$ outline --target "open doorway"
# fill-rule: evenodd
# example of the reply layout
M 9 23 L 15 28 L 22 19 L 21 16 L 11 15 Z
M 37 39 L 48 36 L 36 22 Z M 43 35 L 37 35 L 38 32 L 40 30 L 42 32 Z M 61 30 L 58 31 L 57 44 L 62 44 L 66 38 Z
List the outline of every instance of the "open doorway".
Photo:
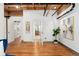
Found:
M 35 28 L 35 42 L 40 43 L 41 43 L 41 30 L 40 32 L 41 28 L 40 25 L 36 25 Z

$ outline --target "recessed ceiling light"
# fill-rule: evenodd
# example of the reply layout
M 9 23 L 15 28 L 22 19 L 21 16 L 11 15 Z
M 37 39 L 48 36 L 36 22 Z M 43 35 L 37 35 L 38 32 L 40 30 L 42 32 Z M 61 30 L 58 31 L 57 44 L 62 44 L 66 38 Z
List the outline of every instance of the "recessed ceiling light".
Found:
M 53 8 L 56 9 L 56 7 Z
M 16 7 L 17 8 L 19 8 L 18 4 Z

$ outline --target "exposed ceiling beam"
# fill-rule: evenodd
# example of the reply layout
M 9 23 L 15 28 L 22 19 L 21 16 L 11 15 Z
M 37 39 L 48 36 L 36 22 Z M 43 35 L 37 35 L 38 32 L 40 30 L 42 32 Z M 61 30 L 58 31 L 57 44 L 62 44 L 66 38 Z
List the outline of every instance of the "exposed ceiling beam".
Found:
M 46 15 L 47 16 L 49 14 L 50 10 L 49 9 Z
M 7 15 L 17 15 L 22 13 L 19 12 L 22 12 L 24 10 L 44 10 L 43 15 L 43 16 L 47 16 L 50 12 L 50 10 L 56 10 L 62 5 L 68 5 L 70 3 L 4 3 L 4 10 L 7 11 Z M 52 8 L 54 7 L 58 7 L 56 9 Z M 18 6 L 20 8 L 15 7 Z M 5 14 L 6 16 L 6 13 Z M 16 14 L 14 14 L 14 13 L 15 13 Z
M 32 4 L 34 9 L 35 9 L 35 4 L 34 3 Z
M 45 9 L 44 7 L 44 12 L 43 17 L 45 15 L 47 7 L 48 7 L 48 5 L 47 3 Z
M 25 5 L 29 5 L 34 3 L 4 3 L 4 5 L 22 5 L 20 4 Z M 42 5 L 48 4 L 51 5 L 53 4 L 53 5 L 57 4 L 61 5 L 62 4 L 71 4 L 69 3 L 41 3 L 39 4 Z M 38 5 L 39 3 L 35 3 L 33 4 Z
M 39 10 L 40 3 L 38 4 L 38 8 Z
M 72 8 L 70 5 L 69 9 L 71 7 L 71 9 L 67 11 L 65 11 L 67 12 L 63 14 L 56 19 L 58 19 L 67 14 L 73 10 L 75 6 L 75 3 L 70 4 L 72 5 Z
M 51 9 L 51 5 L 50 8 L 47 13 L 46 16 L 47 16 L 52 8 Z
M 51 15 L 53 16 L 63 5 L 63 4 Z

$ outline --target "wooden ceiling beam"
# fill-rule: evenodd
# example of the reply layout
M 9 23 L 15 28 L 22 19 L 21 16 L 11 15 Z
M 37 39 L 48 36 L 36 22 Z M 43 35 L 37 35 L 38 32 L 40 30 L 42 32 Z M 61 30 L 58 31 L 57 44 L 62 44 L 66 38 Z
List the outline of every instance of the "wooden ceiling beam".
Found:
M 70 6 L 72 4 L 66 4 L 68 5 L 64 5 L 57 11 L 57 15 L 58 15 Z
M 16 13 L 20 12 L 24 10 L 44 10 L 43 16 L 47 15 L 46 16 L 49 14 L 50 10 L 59 10 L 57 9 L 61 6 L 60 5 L 64 4 L 65 5 L 69 4 L 70 3 L 8 3 L 4 4 L 4 10 L 10 12 L 11 15 L 11 11 L 14 16 L 13 12 L 18 12 Z M 20 8 L 16 8 L 16 5 L 20 6 L 18 7 Z M 56 7 L 58 8 L 54 9 L 54 7 Z M 47 10 L 48 10 L 48 11 L 47 12 Z M 56 12 L 55 11 L 55 13 L 56 13 Z
M 51 5 L 46 15 L 47 16 L 52 8 L 51 9 Z
M 32 5 L 33 3 L 4 3 L 4 5 L 22 5 L 20 4 L 25 5 Z M 40 3 L 41 6 L 42 5 L 46 5 L 47 4 L 51 5 L 54 4 L 52 5 L 60 4 L 58 5 L 65 4 L 71 4 L 69 3 Z M 40 4 L 38 3 L 34 3 L 36 5 Z
M 47 7 L 48 7 L 47 3 L 45 9 L 44 7 L 44 12 L 43 17 L 45 15 Z
M 53 16 L 63 5 L 62 5 L 51 15 Z
M 32 3 L 34 9 L 35 9 L 35 5 L 36 4 Z
M 9 4 L 4 5 L 5 10 L 9 10 L 9 11 L 13 10 L 17 10 L 16 6 L 17 5 L 21 8 L 18 8 L 18 10 L 23 10 L 21 9 L 30 10 L 45 10 L 45 7 L 47 6 L 44 6 L 48 4 L 44 4 L 38 3 L 40 4 L 34 4 L 34 5 L 33 7 L 33 3 L 28 5 L 26 3 L 25 5 L 22 3 L 18 4 L 13 5 L 15 4 L 12 4 L 11 5 Z M 58 10 L 58 8 L 60 4 L 55 4 L 51 3 L 53 4 L 49 4 L 48 3 L 49 7 L 53 5 L 54 6 L 58 7 L 57 8 Z M 47 10 L 50 10 L 50 8 L 47 8 Z M 54 10 L 55 10 L 57 9 L 51 8 Z M 66 4 L 65 3 L 65 5 L 66 5 Z

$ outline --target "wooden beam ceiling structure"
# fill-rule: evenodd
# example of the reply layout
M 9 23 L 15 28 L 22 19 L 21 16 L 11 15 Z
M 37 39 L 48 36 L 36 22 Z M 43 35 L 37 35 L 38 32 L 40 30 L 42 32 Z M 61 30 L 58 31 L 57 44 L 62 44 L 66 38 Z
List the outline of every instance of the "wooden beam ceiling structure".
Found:
M 44 12 L 43 16 L 45 16 L 46 10 L 48 6 L 47 3 L 45 8 L 44 6 Z
M 23 10 L 44 10 L 43 17 L 46 13 L 46 17 L 49 13 L 50 11 L 51 10 L 58 10 L 61 5 L 67 5 L 67 3 L 63 4 L 65 3 L 4 3 L 4 8 L 5 14 L 3 15 L 8 16 L 22 16 L 23 14 Z M 46 12 L 47 10 L 48 10 L 47 15 Z M 57 12 L 60 13 L 60 12 L 61 11 Z M 57 8 L 54 8 L 55 7 Z M 64 8 L 64 7 L 63 6 L 63 8 Z
M 49 7 L 49 9 L 47 13 L 46 16 L 49 14 L 50 10 L 55 10 L 56 9 L 57 11 L 62 4 L 57 4 L 59 5 L 53 5 L 49 6 L 51 5 L 47 6 Z M 56 8 L 56 6 L 57 6 L 57 7 Z M 52 9 L 52 7 L 53 7 L 53 8 Z
M 58 10 L 59 12 L 59 9 L 64 5 L 62 5 L 51 15 L 53 16 Z
M 62 6 L 57 12 L 58 15 L 69 7 L 71 4 L 63 4 Z

